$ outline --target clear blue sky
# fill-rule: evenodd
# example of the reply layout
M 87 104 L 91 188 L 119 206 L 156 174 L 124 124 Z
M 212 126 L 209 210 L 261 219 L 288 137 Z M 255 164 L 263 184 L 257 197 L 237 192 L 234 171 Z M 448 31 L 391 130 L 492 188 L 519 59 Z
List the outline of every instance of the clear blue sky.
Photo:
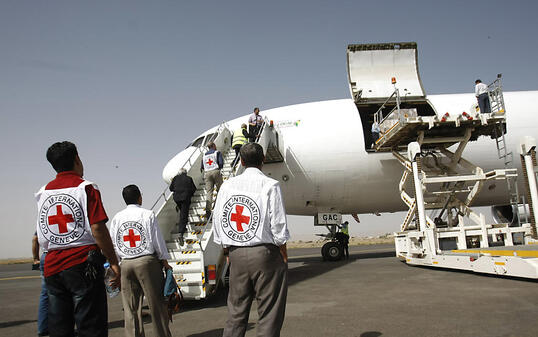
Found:
M 86 178 L 99 184 L 109 217 L 122 208 L 121 187 L 134 182 L 141 187 L 148 207 L 165 186 L 160 174 L 166 162 L 202 131 L 221 122 L 249 113 L 254 105 L 264 109 L 304 102 L 349 97 L 346 69 L 346 45 L 353 43 L 417 41 L 419 48 L 419 67 L 426 93 L 471 92 L 476 77 L 488 82 L 502 71 L 506 90 L 536 90 L 538 43 L 537 2 L 531 1 L 211 1 L 0 1 L 0 154 L 2 159 L 0 209 L 3 216 L 0 225 L 4 239 L 0 249 L 0 258 L 30 256 L 30 238 L 34 230 L 36 209 L 33 193 L 55 175 L 45 158 L 45 150 L 56 140 L 70 140 L 76 143 L 85 166 Z M 386 222 L 367 216 L 362 224 L 352 229 L 352 234 L 374 233 L 388 228 Z M 301 226 L 301 234 L 314 232 L 310 220 Z

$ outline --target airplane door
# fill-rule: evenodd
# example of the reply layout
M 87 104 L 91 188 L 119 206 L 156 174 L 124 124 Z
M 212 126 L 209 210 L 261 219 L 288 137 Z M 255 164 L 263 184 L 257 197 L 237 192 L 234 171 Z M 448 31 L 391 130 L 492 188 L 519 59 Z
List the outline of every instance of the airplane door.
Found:
M 417 46 L 416 42 L 401 43 L 363 44 L 347 45 L 347 61 L 350 90 L 355 103 L 373 103 L 382 102 L 394 92 L 394 87 L 390 80 L 395 76 L 402 100 L 424 100 L 426 95 L 422 85 L 418 69 Z

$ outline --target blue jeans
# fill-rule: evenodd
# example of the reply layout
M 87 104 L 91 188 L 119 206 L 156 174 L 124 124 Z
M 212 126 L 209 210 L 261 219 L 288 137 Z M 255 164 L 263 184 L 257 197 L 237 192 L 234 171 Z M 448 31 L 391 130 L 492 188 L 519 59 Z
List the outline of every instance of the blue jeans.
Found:
M 41 281 L 41 292 L 39 300 L 38 319 L 38 334 L 48 334 L 49 331 L 48 326 L 48 314 L 49 298 L 44 276 L 43 275 L 43 271 L 46 252 L 44 252 L 41 257 L 40 261 Z
M 86 269 L 88 262 L 84 262 L 45 278 L 46 283 L 49 295 L 49 327 L 50 336 L 67 337 L 74 336 L 74 326 L 76 324 L 79 337 L 97 337 L 108 336 L 107 296 L 104 281 L 104 270 L 102 265 L 97 267 L 97 276 L 92 278 L 86 275 Z

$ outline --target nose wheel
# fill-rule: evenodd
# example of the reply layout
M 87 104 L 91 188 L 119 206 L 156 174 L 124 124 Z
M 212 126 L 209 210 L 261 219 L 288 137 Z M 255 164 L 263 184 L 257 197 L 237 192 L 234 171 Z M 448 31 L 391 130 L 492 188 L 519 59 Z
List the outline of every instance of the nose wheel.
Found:
M 333 241 L 325 243 L 322 247 L 321 252 L 324 262 L 325 260 L 332 261 L 338 261 L 342 259 L 343 255 L 343 247 L 340 243 Z

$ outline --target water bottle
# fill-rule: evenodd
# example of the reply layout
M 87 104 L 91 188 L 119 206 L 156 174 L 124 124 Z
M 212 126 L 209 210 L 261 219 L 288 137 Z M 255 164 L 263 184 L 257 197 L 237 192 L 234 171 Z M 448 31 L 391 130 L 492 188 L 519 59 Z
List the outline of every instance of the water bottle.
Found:
M 104 263 L 105 273 L 104 279 L 106 290 L 109 296 L 109 298 L 113 298 L 117 296 L 120 292 L 120 289 L 111 285 L 110 286 L 110 281 L 115 275 L 114 271 L 110 268 L 110 266 L 109 262 Z

